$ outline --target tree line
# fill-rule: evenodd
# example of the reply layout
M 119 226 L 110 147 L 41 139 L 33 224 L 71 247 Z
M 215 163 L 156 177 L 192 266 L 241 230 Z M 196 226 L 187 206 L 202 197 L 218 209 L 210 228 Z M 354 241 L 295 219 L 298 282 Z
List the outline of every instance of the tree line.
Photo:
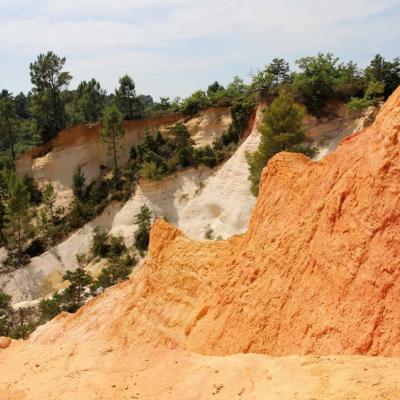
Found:
M 148 95 L 137 95 L 134 80 L 127 74 L 120 78 L 118 86 L 113 93 L 107 93 L 95 78 L 81 82 L 75 90 L 70 90 L 69 85 L 72 79 L 71 73 L 65 70 L 66 59 L 50 51 L 45 54 L 40 54 L 35 61 L 30 64 L 30 73 L 32 88 L 27 94 L 21 93 L 14 95 L 4 88 L 0 95 L 0 152 L 2 156 L 0 161 L 13 160 L 27 147 L 51 139 L 62 129 L 80 122 L 94 123 L 101 120 L 104 112 L 108 107 L 114 105 L 122 115 L 123 119 L 135 119 L 179 111 L 188 116 L 194 115 L 210 105 L 223 106 L 230 106 L 237 97 L 245 94 L 250 97 L 255 93 L 262 97 L 276 96 L 278 86 L 284 84 L 291 87 L 296 97 L 304 103 L 309 111 L 318 114 L 322 113 L 327 100 L 336 98 L 350 103 L 351 107 L 358 109 L 368 106 L 378 98 L 387 98 L 400 83 L 400 61 L 398 57 L 390 61 L 377 54 L 366 68 L 361 68 L 352 61 L 345 63 L 330 53 L 309 57 L 304 57 L 296 61 L 297 71 L 291 71 L 289 64 L 284 59 L 276 58 L 263 69 L 252 75 L 250 83 L 247 84 L 237 76 L 225 87 L 216 82 L 210 85 L 206 91 L 198 90 L 184 100 L 178 97 L 174 99 L 162 98 L 157 102 Z

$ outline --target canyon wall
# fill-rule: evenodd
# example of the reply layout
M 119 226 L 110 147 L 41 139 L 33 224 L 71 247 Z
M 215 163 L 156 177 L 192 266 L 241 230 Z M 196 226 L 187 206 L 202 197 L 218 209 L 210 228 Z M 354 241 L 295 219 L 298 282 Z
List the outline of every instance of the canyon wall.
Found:
M 163 217 L 180 228 L 191 237 L 198 239 L 204 238 L 206 229 L 211 229 L 214 238 L 226 238 L 246 231 L 256 200 L 251 193 L 248 178 L 248 170 L 245 154 L 256 150 L 260 139 L 259 129 L 264 105 L 260 105 L 254 117 L 250 122 L 247 137 L 232 157 L 222 165 L 212 170 L 202 167 L 197 169 L 191 168 L 174 173 L 160 181 L 140 181 L 136 190 L 131 199 L 124 204 L 114 204 L 107 208 L 100 217 L 89 223 L 74 233 L 62 243 L 40 256 L 33 258 L 26 268 L 7 274 L 0 275 L 0 288 L 12 296 L 14 303 L 34 300 L 44 296 L 59 288 L 63 274 L 68 270 L 77 268 L 76 255 L 80 253 L 84 254 L 89 251 L 93 227 L 97 224 L 114 235 L 121 235 L 129 246 L 133 243 L 133 235 L 137 228 L 134 217 L 146 203 L 156 216 Z M 98 131 L 81 131 L 81 126 L 69 132 L 63 132 L 52 146 L 57 150 L 48 151 L 47 155 L 38 157 L 44 151 L 41 147 L 28 152 L 26 156 L 35 157 L 34 165 L 41 164 L 45 158 L 53 158 L 46 168 L 48 178 L 51 171 L 59 171 L 52 179 L 57 185 L 67 173 L 61 171 L 68 154 L 73 158 L 75 152 L 80 157 L 86 154 L 81 148 L 88 150 L 92 147 L 97 150 L 92 152 L 86 167 L 99 164 L 100 146 L 93 143 L 98 139 Z M 317 145 L 321 149 L 318 157 L 335 149 L 340 139 L 370 123 L 375 110 L 370 110 L 361 116 L 349 114 L 340 108 L 337 117 L 326 121 L 318 121 L 309 115 L 304 122 L 309 144 Z M 199 143 L 208 144 L 220 136 L 230 120 L 226 108 L 211 109 L 199 116 L 188 121 L 188 128 Z M 65 191 L 58 189 L 58 194 L 68 200 L 72 195 L 67 181 L 64 185 Z M 152 124 L 142 122 L 141 132 Z M 40 180 L 39 175 L 35 175 L 40 185 Z M 86 138 L 91 138 L 89 142 L 85 144 Z M 157 120 L 154 126 L 163 121 Z
M 14 341 L 0 337 L 0 397 L 9 400 L 34 400 L 45 397 L 51 400 L 132 398 L 183 399 L 235 398 L 250 399 L 267 397 L 272 400 L 301 399 L 363 399 L 396 400 L 399 394 L 400 310 L 400 88 L 388 101 L 373 126 L 344 140 L 337 150 L 320 161 L 312 161 L 299 154 L 281 153 L 272 159 L 263 173 L 260 194 L 247 231 L 226 241 L 193 241 L 178 229 L 162 220 L 157 220 L 152 230 L 149 252 L 144 264 L 135 270 L 130 280 L 108 289 L 72 315 L 64 313 L 35 331 L 27 341 Z
M 46 326 L 38 329 L 30 340 L 35 343 L 55 343 L 103 338 L 111 342 L 184 349 L 204 354 L 261 353 L 273 355 L 302 354 L 358 354 L 400 356 L 400 185 L 400 143 L 400 89 L 389 100 L 372 127 L 346 139 L 334 153 L 317 162 L 298 154 L 280 153 L 270 161 L 263 175 L 259 198 L 246 233 L 223 241 L 209 242 L 193 241 L 176 228 L 161 220 L 153 226 L 149 253 L 145 265 L 138 269 L 131 280 L 108 291 L 82 308 L 77 314 L 70 316 L 62 315 Z

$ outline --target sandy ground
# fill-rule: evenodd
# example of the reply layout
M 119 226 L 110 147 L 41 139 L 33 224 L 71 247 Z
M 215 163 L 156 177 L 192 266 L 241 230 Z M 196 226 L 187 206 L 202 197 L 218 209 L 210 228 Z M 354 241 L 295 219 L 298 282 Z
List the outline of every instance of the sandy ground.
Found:
M 206 356 L 175 350 L 154 350 L 147 348 L 114 348 L 106 342 L 92 342 L 79 344 L 47 345 L 29 345 L 20 341 L 5 350 L 0 350 L 0 399 L 5 400 L 106 400 L 140 399 L 191 400 L 210 399 L 231 400 L 235 399 L 298 400 L 345 400 L 362 400 L 375 399 L 398 400 L 400 395 L 400 359 L 358 357 L 352 356 L 319 357 L 309 356 L 295 356 L 276 358 L 261 355 L 243 354 L 222 357 Z

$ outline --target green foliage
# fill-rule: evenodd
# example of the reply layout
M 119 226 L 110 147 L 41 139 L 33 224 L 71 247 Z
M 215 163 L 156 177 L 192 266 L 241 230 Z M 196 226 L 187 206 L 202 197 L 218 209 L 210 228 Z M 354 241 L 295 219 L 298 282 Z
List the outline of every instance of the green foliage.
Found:
M 278 58 L 274 58 L 270 64 L 266 66 L 264 70 L 258 72 L 252 76 L 252 89 L 260 92 L 263 97 L 265 97 L 270 94 L 276 94 L 280 86 L 284 85 L 289 83 L 291 79 L 289 64 L 283 59 Z
M 384 86 L 383 92 L 384 98 L 387 99 L 390 95 L 400 84 L 400 58 L 396 58 L 391 62 L 386 60 L 378 53 L 373 59 L 370 64 L 365 70 L 365 75 L 368 83 L 373 82 L 380 83 Z
M 73 173 L 72 182 L 73 193 L 77 199 L 81 199 L 83 198 L 86 180 L 86 178 L 84 174 L 80 165 L 78 165 L 75 169 Z
M 100 120 L 105 107 L 106 93 L 101 87 L 100 83 L 94 79 L 89 80 L 91 81 L 82 81 L 79 85 L 75 93 L 73 122 L 79 122 L 81 121 L 94 123 Z
M 54 293 L 50 299 L 43 299 L 39 304 L 39 308 L 40 319 L 43 323 L 52 319 L 57 315 L 63 311 L 64 311 L 63 306 L 63 298 L 62 293 Z
M 383 97 L 384 93 L 385 86 L 383 82 L 375 81 L 370 81 L 364 95 L 364 97 L 360 98 L 352 97 L 348 103 L 346 104 L 347 108 L 353 111 L 360 111 L 370 106 L 377 105 L 378 99 Z
M 152 161 L 148 162 L 143 162 L 143 163 L 140 170 L 140 176 L 145 179 L 155 180 L 159 180 L 163 178 L 165 175 L 165 169 L 164 168 L 160 168 L 156 162 Z
M 17 266 L 22 266 L 26 261 L 26 257 L 24 253 L 29 243 L 34 234 L 34 229 L 31 222 L 32 218 L 30 207 L 29 194 L 26 187 L 22 181 L 15 176 L 12 172 L 8 177 L 7 187 L 8 185 L 8 193 L 5 204 L 4 227 L 3 231 L 9 253 L 9 264 Z
M 262 171 L 270 158 L 279 152 L 284 151 L 289 151 L 303 141 L 304 137 L 304 133 L 302 129 L 302 121 L 305 111 L 303 107 L 294 103 L 292 95 L 285 90 L 281 90 L 278 96 L 264 112 L 263 121 L 261 128 L 262 135 L 260 144 L 256 152 L 247 156 L 250 174 L 249 179 L 251 182 L 251 190 L 254 195 L 258 195 L 260 179 Z
M 247 128 L 250 116 L 251 113 L 254 107 L 254 103 L 246 97 L 240 97 L 235 100 L 230 109 L 230 112 L 232 121 L 227 131 L 214 143 L 214 147 L 218 150 L 221 150 L 231 144 L 236 144 L 240 141 L 241 136 Z
M 50 246 L 56 243 L 59 238 L 61 229 L 62 231 L 60 212 L 61 214 L 61 209 L 55 206 L 56 199 L 56 195 L 53 183 L 49 182 L 43 187 L 42 204 L 38 210 L 37 215 L 38 231 L 40 235 L 41 240 L 46 246 Z
M 214 232 L 210 225 L 208 224 L 205 228 L 204 238 L 207 240 L 214 240 Z
M 364 98 L 371 101 L 375 101 L 376 99 L 380 98 L 384 95 L 385 91 L 385 86 L 384 82 L 372 80 L 369 83 L 365 93 Z
M 63 310 L 70 312 L 75 312 L 82 306 L 89 295 L 88 291 L 86 290 L 87 286 L 93 282 L 92 278 L 87 274 L 83 268 L 80 267 L 74 271 L 67 271 L 63 278 L 65 280 L 69 282 L 69 286 L 63 291 Z
M 147 205 L 143 205 L 139 213 L 135 217 L 135 222 L 138 226 L 138 228 L 134 235 L 134 244 L 138 251 L 142 253 L 146 251 L 148 247 L 149 243 L 149 236 L 151 225 L 152 220 L 152 216 L 153 216 L 151 211 Z
M 97 226 L 95 226 L 93 230 L 92 239 L 90 248 L 91 254 L 94 257 L 106 257 L 107 253 L 109 249 L 108 239 L 108 234 L 101 227 Z
M 135 118 L 139 118 L 142 116 L 144 107 L 136 96 L 135 84 L 132 78 L 127 75 L 125 75 L 119 79 L 119 86 L 115 93 L 117 105 L 124 118 L 131 120 Z
M 103 116 L 102 124 L 101 137 L 103 142 L 106 146 L 109 153 L 111 152 L 114 163 L 114 171 L 118 171 L 118 153 L 119 141 L 122 137 L 124 133 L 123 116 L 116 106 L 111 106 L 106 109 Z
M 182 113 L 186 116 L 193 116 L 197 114 L 201 111 L 205 109 L 209 104 L 209 101 L 207 96 L 205 92 L 200 90 L 194 93 L 183 101 L 181 108 Z
M 336 80 L 338 76 L 338 61 L 340 60 L 331 53 L 324 54 L 320 53 L 315 57 L 305 57 L 295 61 L 301 71 L 294 76 L 294 87 L 301 95 L 304 99 L 309 110 L 316 113 L 320 112 L 325 103 L 326 100 L 334 95 Z
M 17 116 L 15 104 L 14 100 L 11 95 L 7 93 L 7 94 L 0 98 L 0 148 L 5 148 L 9 150 L 12 160 L 15 161 L 16 157 L 16 151 L 15 147 L 18 141 L 19 132 L 20 126 L 20 121 Z
M 72 313 L 76 312 L 84 303 L 91 293 L 87 287 L 93 283 L 93 279 L 85 271 L 82 267 L 80 267 L 74 271 L 67 271 L 63 278 L 63 279 L 69 283 L 68 287 L 59 292 L 54 293 L 50 299 L 43 299 L 39 304 L 40 321 L 45 322 L 53 318 L 60 313 L 64 311 Z
M 30 202 L 30 204 L 34 206 L 39 204 L 42 200 L 42 192 L 39 190 L 35 181 L 32 177 L 25 175 L 23 179 L 23 183 L 25 186 L 29 196 Z
M 350 99 L 350 98 L 363 96 L 366 87 L 366 83 L 365 79 L 363 75 L 363 71 L 358 67 L 356 63 L 351 61 L 346 64 L 342 64 L 338 65 L 337 70 L 337 77 L 335 81 L 335 96 L 340 99 L 346 101 Z
M 354 98 L 354 97 L 350 99 L 350 100 L 346 105 L 349 110 L 354 111 L 360 111 L 365 109 L 372 105 L 371 101 L 365 98 Z
M 117 259 L 113 259 L 107 267 L 103 269 L 91 288 L 92 292 L 96 293 L 99 289 L 103 290 L 108 287 L 115 285 L 127 279 L 132 271 L 133 267 L 137 264 L 137 259 L 127 253 L 126 255 Z
M 120 257 L 127 249 L 124 243 L 122 238 L 119 236 L 108 235 L 100 226 L 96 226 L 93 231 L 91 245 L 90 249 L 92 257 L 96 257 L 114 259 Z
M 30 64 L 30 71 L 31 81 L 33 85 L 32 94 L 33 92 L 31 109 L 37 125 L 38 130 L 44 142 L 56 135 L 59 131 L 65 127 L 67 118 L 65 108 L 66 101 L 62 91 L 67 87 L 72 77 L 69 73 L 63 70 L 66 59 L 58 56 L 50 51 L 45 54 L 39 54 L 35 62 Z
M 194 150 L 194 154 L 195 164 L 197 165 L 202 164 L 210 168 L 212 168 L 216 166 L 220 160 L 218 153 L 209 145 L 208 145 L 201 147 L 197 148 Z
M 12 314 L 11 301 L 11 296 L 8 295 L 0 291 L 0 336 L 8 336 L 10 331 L 11 319 Z

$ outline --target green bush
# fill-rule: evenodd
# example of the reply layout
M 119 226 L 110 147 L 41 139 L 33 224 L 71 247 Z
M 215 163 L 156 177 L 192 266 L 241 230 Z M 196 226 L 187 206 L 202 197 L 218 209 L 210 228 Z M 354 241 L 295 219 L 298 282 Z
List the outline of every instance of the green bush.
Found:
M 148 247 L 149 243 L 149 237 L 152 217 L 152 213 L 147 205 L 143 205 L 139 213 L 135 217 L 135 222 L 138 226 L 138 228 L 134 235 L 134 244 L 138 251 L 142 253 L 146 251 Z
M 132 271 L 133 267 L 137 264 L 137 259 L 127 253 L 126 255 L 115 260 L 111 261 L 110 265 L 103 269 L 98 277 L 91 287 L 91 291 L 95 293 L 100 289 L 104 289 L 111 286 L 115 285 L 127 279 Z
M 200 90 L 199 90 L 184 100 L 181 106 L 181 110 L 184 115 L 189 116 L 193 116 L 197 114 L 202 110 L 204 110 L 208 105 L 209 107 L 209 101 L 205 92 Z
M 304 139 L 304 133 L 302 127 L 302 119 L 305 113 L 305 108 L 294 103 L 292 95 L 283 88 L 277 97 L 264 112 L 263 119 L 263 123 L 261 127 L 261 141 L 257 151 L 255 153 L 246 155 L 249 166 L 249 179 L 251 182 L 251 191 L 257 197 L 262 170 L 267 164 L 268 160 L 281 151 L 296 151 L 307 152 L 311 150 L 298 146 Z
M 372 105 L 372 102 L 369 100 L 365 98 L 351 98 L 351 99 L 346 105 L 349 110 L 354 111 L 359 111 L 363 110 Z

